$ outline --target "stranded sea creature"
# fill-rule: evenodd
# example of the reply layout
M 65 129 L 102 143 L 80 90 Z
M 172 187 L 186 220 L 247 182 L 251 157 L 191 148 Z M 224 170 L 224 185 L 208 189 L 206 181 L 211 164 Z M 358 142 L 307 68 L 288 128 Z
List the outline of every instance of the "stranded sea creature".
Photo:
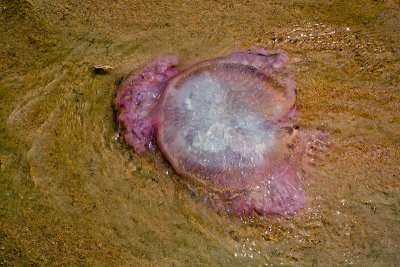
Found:
M 269 52 L 262 49 L 245 50 L 201 62 L 185 68 L 177 68 L 178 60 L 173 57 L 159 58 L 128 78 L 123 82 L 114 102 L 124 139 L 139 154 L 156 144 L 178 174 L 188 183 L 204 192 L 212 206 L 218 210 L 222 210 L 242 216 L 277 214 L 293 214 L 304 206 L 305 194 L 300 177 L 304 165 L 314 160 L 314 155 L 326 147 L 325 134 L 317 130 L 302 130 L 297 126 L 298 112 L 295 107 L 296 87 L 294 80 L 285 68 L 288 60 L 286 53 L 281 51 Z

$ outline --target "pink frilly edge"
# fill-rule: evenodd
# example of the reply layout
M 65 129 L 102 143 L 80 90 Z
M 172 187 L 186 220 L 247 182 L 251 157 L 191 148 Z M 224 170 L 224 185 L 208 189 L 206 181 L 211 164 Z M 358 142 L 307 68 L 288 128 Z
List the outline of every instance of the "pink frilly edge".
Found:
M 145 151 L 151 145 L 154 133 L 152 122 L 151 114 L 157 102 L 157 98 L 165 88 L 167 81 L 171 78 L 178 74 L 178 70 L 174 68 L 178 63 L 177 57 L 167 56 L 158 58 L 144 67 L 141 71 L 133 74 L 126 79 L 122 84 L 114 101 L 114 105 L 118 112 L 118 119 L 120 123 L 120 131 L 123 133 L 126 143 L 132 146 L 135 152 L 139 154 Z

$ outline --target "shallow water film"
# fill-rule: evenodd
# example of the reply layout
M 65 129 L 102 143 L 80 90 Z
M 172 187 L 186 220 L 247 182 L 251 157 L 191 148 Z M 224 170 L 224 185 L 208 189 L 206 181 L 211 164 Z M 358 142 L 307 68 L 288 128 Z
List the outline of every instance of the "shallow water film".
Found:
M 7 0 L 0 3 L 0 265 L 64 265 L 227 266 L 398 266 L 400 262 L 400 46 L 400 3 L 396 1 L 165 1 L 116 1 Z M 333 146 L 319 164 L 318 170 L 302 181 L 307 194 L 305 209 L 292 217 L 249 223 L 223 213 L 219 214 L 209 207 L 192 191 L 179 182 L 179 177 L 158 151 L 137 157 L 119 136 L 112 102 L 123 78 L 159 56 L 170 55 L 179 56 L 183 65 L 250 47 L 262 47 L 268 50 L 285 50 L 289 54 L 298 89 L 296 104 L 301 113 L 300 128 L 318 128 L 332 134 Z

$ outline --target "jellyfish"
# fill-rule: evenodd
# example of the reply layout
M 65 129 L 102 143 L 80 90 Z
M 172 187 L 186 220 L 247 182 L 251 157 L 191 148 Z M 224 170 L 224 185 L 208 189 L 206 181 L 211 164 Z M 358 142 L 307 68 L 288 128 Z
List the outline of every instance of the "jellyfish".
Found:
M 119 128 L 124 137 L 125 142 L 132 147 L 136 154 L 140 154 L 150 148 L 158 148 L 182 180 L 202 193 L 214 209 L 243 217 L 249 216 L 288 215 L 296 213 L 305 205 L 305 191 L 302 181 L 305 165 L 313 163 L 317 157 L 329 144 L 326 140 L 326 133 L 312 129 L 301 129 L 298 125 L 299 113 L 296 107 L 296 84 L 293 76 L 287 68 L 289 57 L 284 51 L 267 51 L 263 49 L 250 49 L 236 52 L 186 66 L 178 66 L 178 59 L 170 56 L 158 58 L 130 76 L 122 84 L 113 103 L 118 113 Z

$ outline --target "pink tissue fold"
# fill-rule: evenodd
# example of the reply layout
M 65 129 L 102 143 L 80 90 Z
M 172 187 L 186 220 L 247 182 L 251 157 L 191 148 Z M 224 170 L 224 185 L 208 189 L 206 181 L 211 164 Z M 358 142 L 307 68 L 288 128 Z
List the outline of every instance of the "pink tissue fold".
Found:
M 124 81 L 114 101 L 114 106 L 119 112 L 118 119 L 120 122 L 120 131 L 124 133 L 124 138 L 127 144 L 133 147 L 135 152 L 139 154 L 143 152 L 151 145 L 154 132 L 151 115 L 160 94 L 164 89 L 168 80 L 178 74 L 178 70 L 174 68 L 178 63 L 177 57 L 166 56 L 157 59 L 144 67 L 142 71 L 134 74 Z

